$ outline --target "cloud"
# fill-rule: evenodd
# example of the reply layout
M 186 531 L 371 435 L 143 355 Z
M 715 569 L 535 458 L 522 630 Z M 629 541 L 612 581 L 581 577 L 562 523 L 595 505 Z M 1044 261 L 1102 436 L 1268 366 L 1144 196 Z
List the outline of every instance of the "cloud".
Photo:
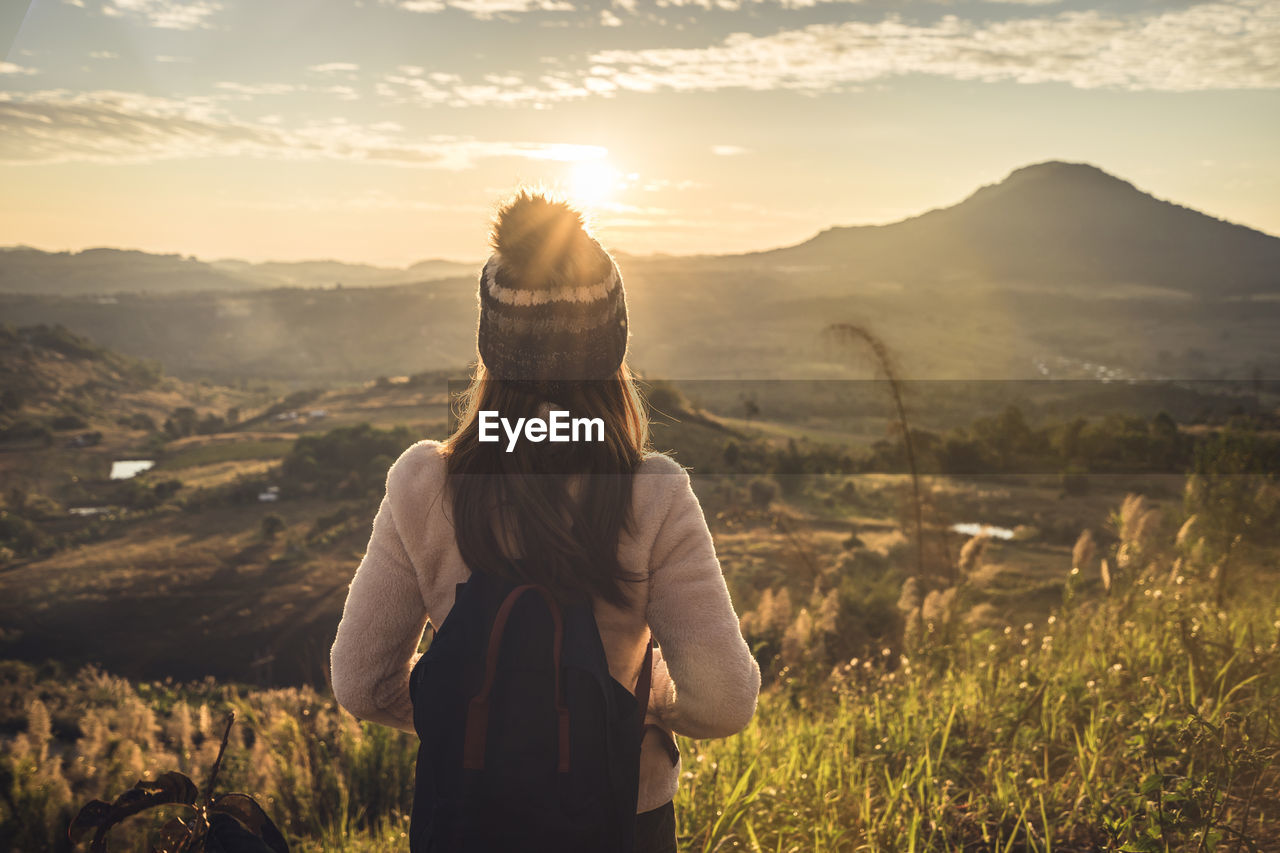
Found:
M 18 164 L 74 162 L 131 163 L 213 157 L 249 157 L 286 160 L 324 160 L 373 163 L 460 171 L 471 168 L 481 159 L 502 158 L 572 161 L 603 158 L 608 150 L 597 146 L 509 141 L 487 141 L 455 136 L 408 136 L 395 124 L 360 125 L 337 119 L 289 128 L 277 123 L 243 121 L 229 115 L 216 96 L 179 100 L 118 91 L 70 92 L 64 89 L 25 93 L 0 92 L 0 164 Z
M 386 75 L 375 87 L 376 93 L 394 103 L 459 107 L 484 106 L 522 106 L 545 107 L 558 102 L 581 99 L 593 95 L 610 96 L 618 86 L 609 80 L 590 76 L 579 76 L 567 71 L 541 74 L 530 80 L 520 74 L 486 74 L 477 80 L 467 81 L 455 74 L 437 72 L 425 75 L 397 74 Z
M 0 61 L 0 75 L 5 75 L 9 74 L 16 75 L 32 75 L 37 73 L 35 69 L 18 65 L 7 61 Z
M 711 152 L 717 156 L 733 156 L 747 153 L 749 149 L 740 146 L 732 145 L 712 145 Z
M 247 84 L 235 82 L 221 81 L 213 84 L 215 89 L 221 90 L 252 97 L 263 95 L 279 95 L 292 93 L 299 88 L 291 84 L 279 83 Z
M 811 8 L 824 4 L 850 4 L 862 2 L 859 0 L 656 0 L 656 5 L 660 7 L 696 7 L 708 10 L 716 9 L 727 11 L 738 11 L 746 7 L 766 5 L 775 5 L 785 9 L 792 9 Z
M 211 27 L 208 19 L 221 10 L 223 5 L 213 0 L 105 0 L 100 7 L 102 14 L 112 17 L 131 17 L 141 20 L 150 26 L 163 29 L 188 30 Z
M 400 198 L 384 191 L 374 189 L 355 196 L 327 196 L 307 195 L 254 200 L 236 199 L 229 203 L 239 208 L 286 211 L 330 212 L 359 212 L 396 210 L 422 212 L 447 212 L 456 214 L 462 212 L 484 213 L 490 209 L 480 205 L 469 205 L 452 202 L 436 202 L 413 198 Z
M 465 12 L 478 19 L 486 20 L 503 15 L 542 11 L 547 12 L 564 12 L 575 11 L 575 6 L 565 0 L 382 0 L 383 5 L 390 5 L 406 11 L 420 13 L 437 13 L 449 8 Z
M 392 102 L 428 106 L 525 106 L 539 108 L 590 97 L 613 97 L 623 92 L 703 92 L 729 89 L 790 90 L 812 95 L 854 89 L 867 83 L 916 73 L 986 82 L 1063 83 L 1079 88 L 1180 91 L 1280 87 L 1280 0 L 1226 0 L 1148 15 L 1113 15 L 1095 11 L 1068 11 L 1053 15 L 980 23 L 948 15 L 928 25 L 907 23 L 894 14 L 879 21 L 813 25 L 762 36 L 738 32 L 709 47 L 600 50 L 587 56 L 578 67 L 533 74 L 490 74 L 474 81 L 409 65 L 381 78 L 375 92 Z
M 788 89 L 814 93 L 852 88 L 865 82 L 907 74 L 929 74 L 963 80 L 1066 83 L 1079 88 L 1182 91 L 1280 87 L 1280 0 L 1228 0 L 1155 14 L 1124 16 L 1088 11 L 980 24 L 949 15 L 930 25 L 907 24 L 894 15 L 881 21 L 815 25 L 765 36 L 737 33 L 710 47 L 600 51 L 590 56 L 591 74 L 627 91 L 710 91 L 732 88 L 765 90 Z
M 615 14 L 608 9 L 602 9 L 600 12 L 600 25 L 607 27 L 617 27 L 622 25 L 622 20 Z
M 91 59 L 102 60 L 110 60 L 119 58 L 119 53 L 112 51 L 92 51 L 89 55 Z
M 323 73 L 355 72 L 359 70 L 359 65 L 355 63 L 345 62 L 331 62 L 308 66 L 307 70 L 312 72 Z

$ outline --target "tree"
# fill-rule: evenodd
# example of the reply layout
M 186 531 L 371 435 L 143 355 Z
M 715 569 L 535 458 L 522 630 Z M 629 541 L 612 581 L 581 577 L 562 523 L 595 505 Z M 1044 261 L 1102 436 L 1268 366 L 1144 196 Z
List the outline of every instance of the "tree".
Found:
M 271 513 L 263 517 L 261 521 L 261 532 L 264 539 L 273 540 L 285 529 L 286 524 L 282 517 L 275 513 Z
M 730 439 L 724 444 L 723 455 L 724 462 L 729 469 L 735 469 L 740 461 L 741 455 L 740 448 L 736 441 Z
M 1192 476 L 1188 478 L 1185 500 L 1186 511 L 1196 517 L 1196 530 L 1201 533 L 1209 560 L 1213 563 L 1217 592 L 1217 605 L 1221 606 L 1225 598 L 1229 571 L 1244 552 L 1256 544 L 1258 538 L 1274 531 L 1280 511 L 1275 502 L 1274 473 L 1277 469 L 1277 449 L 1255 433 L 1231 426 L 1197 447 Z
M 778 496 L 778 486 L 775 481 L 765 478 L 757 478 L 752 480 L 749 486 L 750 499 L 753 505 L 766 510 Z
M 194 408 L 184 406 L 174 410 L 164 424 L 164 431 L 173 438 L 180 438 L 190 436 L 195 432 L 198 420 L 197 414 Z

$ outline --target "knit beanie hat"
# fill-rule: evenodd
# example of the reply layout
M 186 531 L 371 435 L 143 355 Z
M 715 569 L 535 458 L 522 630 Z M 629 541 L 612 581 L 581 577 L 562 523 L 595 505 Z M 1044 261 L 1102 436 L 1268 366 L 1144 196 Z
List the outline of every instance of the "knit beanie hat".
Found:
M 482 269 L 479 286 L 478 352 L 486 370 L 499 379 L 540 382 L 608 379 L 618 369 L 625 355 L 628 336 L 627 306 L 621 276 L 612 258 L 585 230 L 582 215 L 567 203 L 524 190 L 500 210 L 492 232 L 493 253 Z

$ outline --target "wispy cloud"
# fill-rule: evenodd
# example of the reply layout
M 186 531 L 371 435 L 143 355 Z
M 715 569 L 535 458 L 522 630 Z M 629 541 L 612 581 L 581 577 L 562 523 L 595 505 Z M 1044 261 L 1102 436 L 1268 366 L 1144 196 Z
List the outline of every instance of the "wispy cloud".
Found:
M 472 80 L 465 80 L 459 75 L 442 72 L 423 74 L 422 69 L 410 68 L 419 73 L 402 73 L 386 75 L 375 86 L 376 93 L 394 102 L 458 107 L 479 106 L 516 106 L 523 105 L 544 106 L 559 102 L 580 99 L 595 94 L 608 95 L 618 88 L 610 80 L 588 76 L 583 77 L 568 71 L 538 74 L 528 78 L 519 74 L 487 74 Z
M 470 137 L 407 135 L 395 124 L 360 125 L 337 119 L 289 128 L 277 123 L 243 121 L 230 116 L 216 97 L 170 99 L 116 91 L 73 93 L 64 89 L 29 93 L 0 93 L 0 163 L 13 164 L 72 162 L 118 163 L 228 156 L 280 159 L 353 161 L 450 170 L 471 169 L 480 159 L 501 158 L 572 161 L 605 157 L 606 149 L 587 145 L 478 140 Z
M 275 83 L 249 84 L 225 81 L 213 83 L 215 89 L 252 97 L 263 95 L 280 95 L 294 93 L 299 88 L 293 84 Z
M 27 67 L 21 66 L 17 64 L 5 61 L 0 61 L 0 75 L 31 75 L 37 73 L 35 69 Z
M 575 6 L 565 0 L 382 0 L 383 5 L 390 5 L 406 11 L 420 13 L 437 13 L 449 9 L 456 9 L 483 20 L 505 15 L 535 12 L 568 12 L 575 11 Z
M 458 75 L 405 66 L 377 81 L 375 93 L 394 102 L 456 107 L 501 105 L 541 107 L 589 97 L 611 97 L 624 92 L 685 92 L 733 89 L 790 90 L 813 94 L 853 89 L 869 82 L 913 74 L 992 82 L 1063 83 L 1079 88 L 1182 91 L 1280 87 L 1280 0 L 1225 0 L 1157 14 L 1113 15 L 1090 11 L 981 23 L 949 15 L 927 25 L 907 23 L 894 14 L 880 21 L 813 25 L 763 36 L 736 33 L 709 47 L 602 50 L 589 55 L 576 67 L 551 72 L 489 74 L 469 81 Z
M 775 6 L 787 9 L 797 9 L 810 8 L 827 4 L 851 4 L 863 2 L 861 0 L 656 0 L 657 7 L 694 7 L 710 10 L 739 11 L 745 8 L 765 6 Z
M 489 208 L 479 205 L 469 205 L 453 202 L 436 202 L 415 198 L 403 198 L 382 190 L 369 190 L 361 194 L 352 196 L 328 196 L 308 195 L 252 200 L 236 199 L 227 203 L 235 207 L 268 210 L 322 212 L 371 212 L 392 210 L 459 214 L 464 212 L 485 213 Z
M 222 5 L 214 0 L 104 0 L 99 8 L 104 15 L 115 17 L 130 17 L 140 20 L 153 27 L 165 29 L 188 30 L 210 27 L 209 19 L 222 9 Z M 82 2 L 73 5 L 84 6 Z
M 112 51 L 92 51 L 89 55 L 91 59 L 100 60 L 110 60 L 119 58 L 119 53 Z
M 308 71 L 325 74 L 348 72 L 355 72 L 359 70 L 359 64 L 348 62 L 330 62 L 326 63 L 308 66 Z
M 1081 88 L 1117 88 L 1179 91 L 1280 87 L 1280 0 L 1227 0 L 1157 14 L 1122 16 L 1090 11 L 979 24 L 950 15 L 931 25 L 912 25 L 893 15 L 879 22 L 821 24 L 760 37 L 739 32 L 710 47 L 603 51 L 590 55 L 591 73 L 629 91 L 703 91 L 733 88 L 832 91 L 883 78 L 916 73 L 967 80 L 1065 83 Z
M 735 145 L 715 145 L 711 147 L 711 152 L 717 156 L 733 156 L 747 153 L 749 149 Z

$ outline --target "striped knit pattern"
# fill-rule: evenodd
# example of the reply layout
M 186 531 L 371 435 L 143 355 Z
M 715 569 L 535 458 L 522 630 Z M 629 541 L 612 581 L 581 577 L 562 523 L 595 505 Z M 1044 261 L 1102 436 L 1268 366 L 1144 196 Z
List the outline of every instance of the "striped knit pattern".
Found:
M 626 353 L 628 330 L 626 301 L 622 280 L 616 265 L 603 249 L 599 249 L 601 260 L 607 262 L 607 272 L 597 281 L 547 282 L 545 275 L 531 279 L 510 268 L 498 251 L 492 255 L 481 271 L 479 289 L 480 313 L 477 348 L 487 370 L 499 379 L 546 382 L 607 379 L 615 373 Z

